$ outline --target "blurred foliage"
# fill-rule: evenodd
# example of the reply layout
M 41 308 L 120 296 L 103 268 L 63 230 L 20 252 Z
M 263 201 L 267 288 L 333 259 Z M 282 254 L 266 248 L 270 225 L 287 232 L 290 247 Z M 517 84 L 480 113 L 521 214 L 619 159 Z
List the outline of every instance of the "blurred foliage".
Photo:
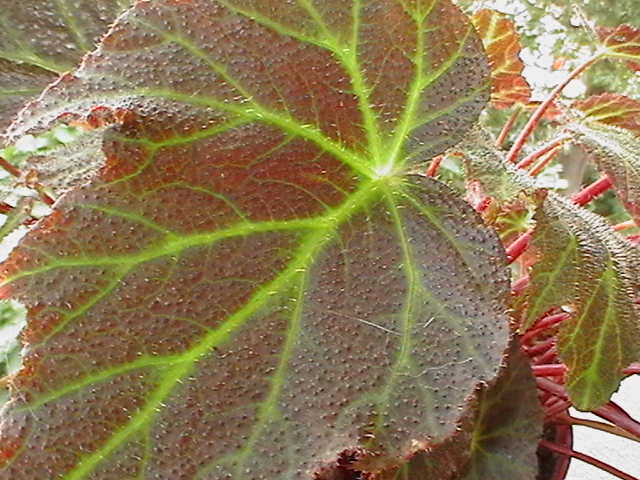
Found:
M 18 335 L 26 323 L 26 313 L 24 307 L 15 302 L 9 301 L 0 301 L 0 379 L 17 371 L 21 365 L 21 345 L 18 339 Z M 0 406 L 5 401 L 7 394 L 4 388 L 0 388 Z

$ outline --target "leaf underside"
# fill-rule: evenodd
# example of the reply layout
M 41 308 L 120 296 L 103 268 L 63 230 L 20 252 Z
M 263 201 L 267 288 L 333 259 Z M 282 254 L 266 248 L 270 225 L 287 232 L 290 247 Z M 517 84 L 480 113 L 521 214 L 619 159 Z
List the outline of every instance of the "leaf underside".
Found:
M 5 0 L 0 0 L 0 132 L 9 126 L 15 115 L 25 104 L 34 99 L 61 73 L 75 68 L 84 54 L 94 49 L 96 42 L 106 31 L 117 15 L 130 5 L 130 0 L 40 0 L 36 2 Z
M 122 17 L 80 69 L 50 88 L 10 128 L 12 138 L 48 127 L 60 117 L 81 121 L 97 111 L 110 112 L 113 124 L 102 136 L 103 164 L 88 183 L 62 183 L 71 188 L 3 265 L 1 293 L 22 300 L 29 309 L 24 366 L 13 382 L 11 399 L 3 411 L 0 436 L 1 479 L 65 478 L 307 479 L 350 449 L 363 448 L 391 462 L 401 460 L 416 442 L 439 442 L 450 435 L 476 386 L 495 377 L 510 336 L 504 301 L 508 293 L 508 276 L 498 239 L 466 204 L 438 182 L 405 172 L 455 143 L 476 120 L 489 95 L 488 67 L 478 38 L 464 15 L 447 0 L 402 2 L 397 0 L 311 2 L 168 0 L 138 3 Z
M 638 257 L 637 249 L 618 234 L 600 217 L 549 191 L 535 214 L 536 225 L 532 245 L 539 258 L 530 273 L 530 285 L 525 291 L 520 301 L 522 312 L 522 331 L 526 329 L 552 308 L 565 307 L 572 311 L 571 319 L 565 322 L 559 334 L 558 345 L 561 358 L 569 368 L 566 386 L 575 405 L 580 409 L 591 410 L 607 402 L 619 385 L 624 368 L 636 361 L 640 347 L 640 312 L 636 303 L 639 291 L 638 277 L 635 268 Z M 502 192 L 520 188 L 523 193 L 532 197 L 543 190 L 536 185 L 535 180 L 503 162 L 499 154 L 486 141 L 484 145 L 476 139 L 473 145 L 469 144 L 465 150 L 468 159 L 470 175 L 486 186 L 486 193 L 501 199 Z M 505 184 L 496 184 L 499 179 Z

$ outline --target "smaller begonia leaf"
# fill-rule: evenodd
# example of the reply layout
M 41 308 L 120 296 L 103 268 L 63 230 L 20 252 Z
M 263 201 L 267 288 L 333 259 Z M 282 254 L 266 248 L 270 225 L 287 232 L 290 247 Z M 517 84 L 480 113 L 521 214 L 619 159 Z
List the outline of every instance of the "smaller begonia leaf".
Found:
M 588 410 L 595 409 L 608 401 L 623 377 L 623 369 L 638 359 L 640 348 L 640 310 L 635 302 L 640 292 L 636 267 L 638 260 L 638 250 L 613 230 L 604 219 L 537 185 L 536 180 L 503 161 L 503 154 L 493 148 L 490 143 L 476 135 L 463 146 L 470 178 L 483 184 L 487 192 L 499 199 L 503 191 L 519 191 L 533 197 L 537 195 L 541 202 L 534 217 L 536 224 L 531 245 L 539 258 L 530 272 L 531 283 L 519 300 L 518 306 L 522 316 L 521 330 L 526 330 L 542 315 L 554 307 L 565 307 L 573 314 L 560 330 L 558 343 L 561 359 L 569 368 L 566 385 L 572 400 L 578 408 Z
M 472 15 L 472 21 L 481 37 L 489 58 L 492 71 L 492 103 L 494 107 L 502 109 L 510 107 L 516 104 L 527 104 L 531 96 L 531 88 L 523 75 L 524 64 L 519 56 L 522 48 L 519 35 L 513 22 L 506 14 L 490 9 L 483 9 Z
M 573 108 L 579 110 L 584 113 L 584 121 L 589 123 L 594 122 L 622 128 L 631 131 L 635 136 L 640 135 L 640 101 L 623 95 L 608 93 L 592 96 L 586 99 L 578 101 L 573 104 Z
M 630 69 L 636 71 L 640 71 L 640 28 L 628 24 L 624 24 L 616 27 L 599 27 L 597 30 L 600 38 L 607 50 L 606 55 L 610 58 L 625 60 Z

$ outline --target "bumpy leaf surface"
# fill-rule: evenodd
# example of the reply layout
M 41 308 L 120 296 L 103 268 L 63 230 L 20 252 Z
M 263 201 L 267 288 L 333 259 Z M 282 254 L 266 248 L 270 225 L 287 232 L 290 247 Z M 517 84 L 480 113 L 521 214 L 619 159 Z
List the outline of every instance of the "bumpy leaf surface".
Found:
M 563 304 L 570 307 L 573 315 L 559 331 L 559 349 L 561 358 L 570 370 L 565 384 L 577 407 L 584 409 L 596 408 L 607 402 L 619 385 L 624 367 L 638 360 L 640 349 L 640 311 L 636 302 L 639 293 L 636 267 L 640 258 L 636 249 L 620 236 L 601 218 L 561 197 L 551 195 L 536 218 L 537 222 L 533 245 L 542 256 L 531 272 L 532 284 L 525 294 L 529 305 L 528 314 L 530 323 L 551 307 Z
M 618 94 L 605 93 L 605 94 L 593 96 L 586 99 L 574 103 L 573 107 L 581 111 L 585 114 L 585 122 L 596 122 L 618 127 L 623 128 L 630 131 L 636 135 L 640 135 L 640 101 Z
M 481 393 L 479 401 L 479 412 L 474 424 L 471 448 L 471 459 L 462 480 L 510 479 L 515 480 L 533 480 L 537 478 L 538 470 L 537 447 L 543 431 L 543 416 L 537 394 L 536 383 L 531 371 L 529 362 L 520 351 L 518 345 L 514 343 L 508 357 L 506 366 L 495 384 Z
M 403 458 L 415 443 L 447 439 L 476 384 L 494 378 L 509 338 L 504 299 L 509 287 L 500 243 L 468 206 L 438 182 L 405 173 L 412 165 L 456 142 L 476 119 L 489 93 L 488 69 L 479 40 L 464 15 L 448 1 L 344 0 L 313 2 L 168 0 L 139 3 L 125 14 L 79 70 L 54 86 L 11 127 L 14 136 L 47 126 L 62 114 L 83 120 L 98 112 L 112 125 L 103 136 L 104 164 L 90 181 L 65 193 L 52 214 L 27 236 L 3 267 L 3 293 L 21 299 L 30 309 L 24 367 L 15 378 L 11 399 L 2 413 L 0 479 L 79 478 L 252 479 L 307 479 L 348 450 L 364 449 L 390 462 Z
M 586 125 L 574 125 L 570 128 L 575 132 L 577 141 L 591 156 L 600 170 L 607 174 L 612 180 L 615 190 L 628 211 L 636 220 L 640 220 L 640 139 L 628 130 L 609 126 L 601 123 L 591 123 Z
M 130 0 L 40 0 L 36 2 L 24 1 L 0 0 L 0 132 L 7 127 L 15 114 L 30 100 L 39 95 L 46 86 L 57 78 L 59 74 L 75 68 L 83 55 L 87 52 L 94 49 L 96 41 L 104 34 L 117 15 L 130 5 Z
M 528 83 L 522 75 L 524 65 L 519 56 L 521 49 L 520 38 L 513 21 L 504 14 L 490 9 L 483 9 L 473 15 L 472 20 L 480 35 L 490 60 L 492 71 L 492 103 L 497 108 L 508 108 L 518 103 L 527 105 L 531 95 L 531 89 Z
M 636 71 L 640 71 L 640 29 L 627 23 L 614 28 L 606 27 L 598 27 L 598 33 L 604 45 L 608 50 L 607 55 L 610 57 L 625 60 L 630 69 Z
M 485 186 L 488 194 L 500 198 L 505 190 L 511 193 L 516 189 L 541 201 L 535 216 L 536 225 L 534 233 L 533 247 L 538 253 L 539 259 L 530 272 L 530 285 L 523 294 L 523 329 L 527 328 L 551 308 L 564 306 L 570 308 L 572 315 L 570 320 L 564 323 L 559 335 L 559 348 L 562 359 L 569 368 L 567 388 L 575 405 L 582 409 L 594 409 L 606 402 L 617 388 L 622 377 L 622 370 L 637 359 L 640 348 L 640 312 L 636 303 L 639 292 L 637 271 L 638 251 L 619 235 L 601 218 L 557 195 L 549 193 L 544 200 L 540 195 L 543 191 L 532 178 L 504 163 L 499 153 L 476 136 L 466 147 L 470 175 Z
M 507 363 L 496 382 L 487 389 L 480 392 L 473 409 L 468 412 L 454 435 L 428 452 L 416 454 L 395 478 L 399 480 L 452 480 L 456 479 L 471 480 L 503 479 L 520 480 L 535 480 L 538 474 L 537 446 L 543 431 L 543 415 L 538 399 L 536 385 L 528 362 L 515 341 L 507 358 Z

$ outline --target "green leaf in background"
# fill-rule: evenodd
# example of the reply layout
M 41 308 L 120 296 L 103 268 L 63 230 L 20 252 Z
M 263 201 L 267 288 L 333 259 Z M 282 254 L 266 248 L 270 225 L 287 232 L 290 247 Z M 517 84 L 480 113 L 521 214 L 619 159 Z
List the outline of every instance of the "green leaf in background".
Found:
M 496 377 L 508 344 L 508 274 L 499 240 L 470 207 L 439 182 L 408 173 L 417 165 L 455 144 L 476 121 L 489 96 L 488 64 L 470 21 L 448 0 L 313 1 L 140 1 L 122 17 L 80 68 L 48 90 L 9 130 L 14 139 L 49 128 L 57 119 L 87 121 L 98 112 L 101 126 L 111 125 L 102 136 L 103 162 L 83 184 L 75 184 L 2 265 L 2 295 L 22 300 L 29 309 L 24 366 L 14 379 L 11 398 L 3 411 L 0 437 L 1 479 L 63 478 L 67 480 L 142 478 L 229 479 L 307 479 L 355 448 L 389 465 L 401 465 L 418 444 L 441 441 L 451 435 L 477 386 Z M 62 165 L 67 157 L 52 153 Z

